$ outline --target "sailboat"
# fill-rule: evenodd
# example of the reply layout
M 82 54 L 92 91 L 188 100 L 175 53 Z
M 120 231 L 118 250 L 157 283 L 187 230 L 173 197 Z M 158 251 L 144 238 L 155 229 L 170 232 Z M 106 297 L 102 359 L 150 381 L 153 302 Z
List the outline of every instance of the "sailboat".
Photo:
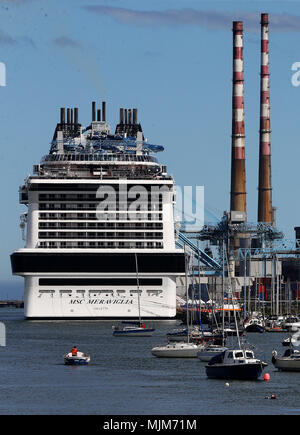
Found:
M 137 283 L 138 305 L 138 311 L 139 321 L 123 321 L 122 324 L 124 326 L 114 325 L 112 326 L 113 336 L 142 337 L 148 337 L 152 335 L 155 329 L 151 327 L 146 327 L 146 324 L 142 321 L 141 316 L 140 297 L 139 278 L 138 267 L 137 254 L 135 253 L 136 272 L 137 278 Z
M 216 378 L 220 379 L 255 380 L 260 376 L 263 370 L 268 365 L 257 358 L 256 359 L 253 350 L 243 349 L 242 350 L 238 329 L 236 314 L 234 310 L 234 316 L 236 331 L 237 331 L 238 347 L 233 349 L 228 349 L 212 358 L 206 366 L 206 373 L 208 378 Z M 233 303 L 231 279 L 229 275 L 229 286 L 232 303 Z M 224 239 L 223 242 L 223 274 L 224 272 L 224 257 L 225 259 L 224 250 Z M 226 255 L 226 262 L 228 265 L 227 257 Z
M 189 322 L 189 310 L 187 309 L 187 342 L 181 341 L 173 342 L 162 346 L 158 346 L 154 347 L 151 351 L 154 356 L 164 358 L 197 358 L 197 354 L 204 346 L 201 344 L 190 343 Z M 187 253 L 185 253 L 186 271 L 185 270 L 186 276 L 186 290 L 187 306 L 188 308 L 188 258 Z
M 272 352 L 272 362 L 275 367 L 280 371 L 289 371 L 300 372 L 300 351 L 292 347 L 300 345 L 298 340 L 300 334 L 299 329 L 295 328 L 296 332 L 295 332 L 292 337 L 291 333 L 291 329 L 289 329 L 289 336 L 283 343 L 284 345 L 288 345 L 289 347 L 282 356 L 278 356 L 277 350 L 276 352 L 275 348 Z M 289 298 L 290 300 L 290 283 L 288 280 Z M 290 313 L 291 311 L 291 305 L 290 307 Z

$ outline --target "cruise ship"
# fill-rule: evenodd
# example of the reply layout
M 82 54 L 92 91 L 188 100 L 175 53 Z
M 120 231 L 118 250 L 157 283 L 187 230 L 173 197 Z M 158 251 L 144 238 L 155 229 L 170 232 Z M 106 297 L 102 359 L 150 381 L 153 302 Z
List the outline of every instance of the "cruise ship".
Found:
M 29 319 L 139 319 L 173 319 L 176 315 L 176 278 L 185 274 L 184 250 L 176 248 L 173 212 L 175 197 L 174 179 L 167 172 L 166 166 L 159 163 L 156 154 L 164 149 L 161 145 L 149 144 L 138 121 L 137 109 L 120 109 L 120 119 L 113 133 L 106 119 L 106 103 L 102 101 L 99 109 L 93 101 L 91 120 L 85 128 L 78 122 L 78 108 L 60 108 L 60 121 L 56 126 L 48 154 L 42 157 L 40 164 L 33 165 L 33 175 L 28 176 L 19 190 L 20 203 L 26 205 L 28 210 L 20 216 L 26 246 L 11 253 L 12 274 L 24 277 L 24 305 L 25 317 Z

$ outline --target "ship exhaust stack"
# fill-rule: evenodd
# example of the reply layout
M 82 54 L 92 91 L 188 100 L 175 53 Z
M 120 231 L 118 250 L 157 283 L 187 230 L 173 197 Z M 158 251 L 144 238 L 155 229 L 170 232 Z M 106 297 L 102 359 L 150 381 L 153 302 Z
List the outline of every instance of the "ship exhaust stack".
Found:
M 137 108 L 133 108 L 133 124 L 137 124 Z
M 60 111 L 60 123 L 63 124 L 65 123 L 65 108 L 61 108 Z
M 104 121 L 105 123 L 106 119 L 106 104 L 103 100 L 102 105 L 102 121 Z
M 258 192 L 258 222 L 263 222 L 275 225 L 273 212 L 272 201 L 271 165 L 270 119 L 270 115 L 269 64 L 269 25 L 268 14 L 264 13 L 261 16 L 261 60 L 260 83 L 260 119 L 259 142 L 259 169 Z
M 74 108 L 74 122 L 75 126 L 78 125 L 78 108 Z
M 67 108 L 67 123 L 69 126 L 70 122 L 70 110 L 71 109 Z
M 99 109 L 97 109 L 97 121 L 101 121 L 101 110 Z
M 242 212 L 246 219 L 246 184 L 245 161 L 245 141 L 244 118 L 244 89 L 243 66 L 243 22 L 239 21 L 235 21 L 233 24 L 233 77 L 232 100 L 232 147 L 231 170 L 231 193 L 230 210 L 231 212 L 235 211 Z
M 124 109 L 122 108 L 120 108 L 120 124 L 124 124 Z
M 92 105 L 92 120 L 93 122 L 96 121 L 96 104 L 93 100 Z

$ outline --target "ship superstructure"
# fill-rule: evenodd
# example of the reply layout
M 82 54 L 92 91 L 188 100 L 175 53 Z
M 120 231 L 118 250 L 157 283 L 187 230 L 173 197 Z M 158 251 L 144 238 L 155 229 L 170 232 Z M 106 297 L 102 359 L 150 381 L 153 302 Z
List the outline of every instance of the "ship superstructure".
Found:
M 78 121 L 78 109 L 60 109 L 60 121 L 56 127 L 49 153 L 42 158 L 39 165 L 34 165 L 34 175 L 28 176 L 20 190 L 20 202 L 28 207 L 28 211 L 22 215 L 22 223 L 27 222 L 26 246 L 11 255 L 12 273 L 25 277 L 24 304 L 26 317 L 31 319 L 72 318 L 138 318 L 138 302 L 142 318 L 165 319 L 176 317 L 176 276 L 184 274 L 184 252 L 175 248 L 173 213 L 174 195 L 174 179 L 167 173 L 166 166 L 160 165 L 154 154 L 163 150 L 162 146 L 149 144 L 144 137 L 141 125 L 137 119 L 137 109 L 120 109 L 120 120 L 113 134 L 106 120 L 106 104 L 102 101 L 102 109 L 96 109 L 96 103 L 92 101 L 92 120 L 85 129 Z

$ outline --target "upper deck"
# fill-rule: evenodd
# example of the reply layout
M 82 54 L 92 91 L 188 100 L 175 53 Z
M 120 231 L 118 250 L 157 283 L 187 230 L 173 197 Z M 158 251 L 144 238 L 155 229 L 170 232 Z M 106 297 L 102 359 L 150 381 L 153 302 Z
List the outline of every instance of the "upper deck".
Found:
M 96 109 L 94 101 L 92 109 L 92 121 L 85 129 L 78 122 L 78 108 L 74 109 L 75 116 L 73 121 L 73 109 L 67 109 L 69 114 L 65 123 L 65 108 L 61 109 L 61 122 L 57 124 L 51 144 L 49 154 L 42 157 L 39 165 L 34 165 L 34 173 L 40 178 L 90 178 L 113 179 L 172 179 L 166 172 L 166 166 L 159 164 L 158 160 L 153 154 L 164 150 L 163 146 L 148 143 L 143 134 L 141 125 L 137 123 L 137 109 L 129 110 L 125 109 L 125 119 L 124 115 L 124 109 L 120 109 L 120 122 L 116 127 L 114 135 L 110 132 L 110 127 L 105 118 L 105 103 L 102 103 L 102 119 L 98 109 L 97 121 L 95 117 Z

